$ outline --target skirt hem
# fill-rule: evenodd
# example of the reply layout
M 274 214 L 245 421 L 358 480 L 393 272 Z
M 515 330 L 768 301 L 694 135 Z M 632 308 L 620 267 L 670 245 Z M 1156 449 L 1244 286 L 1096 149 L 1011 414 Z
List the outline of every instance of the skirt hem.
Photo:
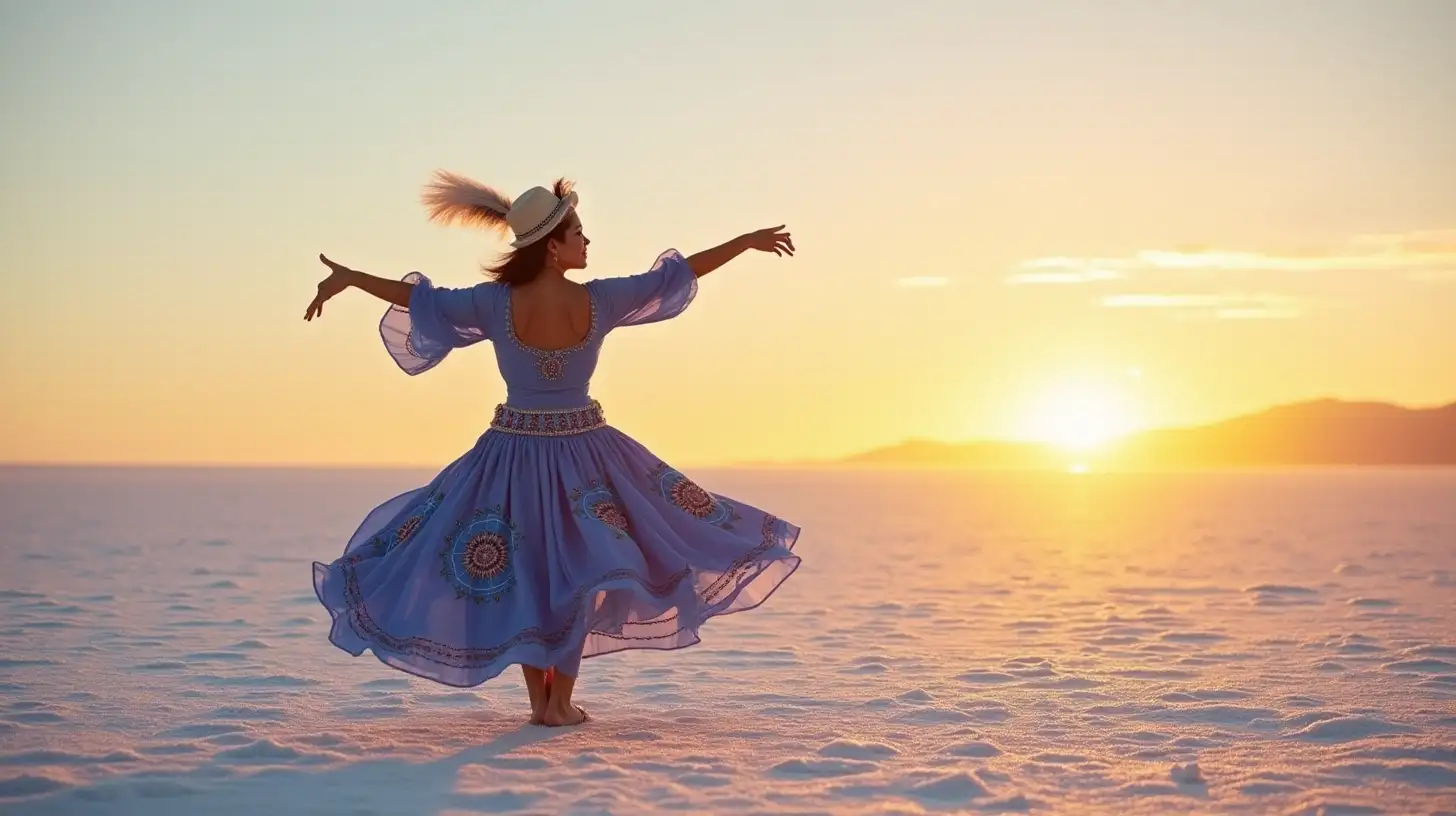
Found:
M 802 560 L 792 552 L 801 532 L 800 527 L 777 519 L 777 528 L 771 536 L 766 527 L 764 543 L 746 555 L 742 566 L 752 571 L 735 582 L 730 592 L 713 597 L 716 581 L 705 594 L 694 590 L 689 567 L 682 581 L 666 594 L 655 593 L 644 579 L 627 571 L 606 576 L 577 592 L 569 629 L 548 634 L 520 632 L 513 639 L 521 639 L 476 665 L 459 665 L 429 656 L 465 651 L 417 638 L 401 639 L 414 648 L 395 649 L 380 641 L 391 636 L 370 618 L 361 598 L 350 598 L 348 564 L 313 562 L 314 586 L 319 602 L 329 611 L 332 620 L 329 641 L 355 658 L 371 651 L 380 662 L 399 671 L 456 688 L 473 688 L 489 681 L 513 665 L 553 666 L 580 651 L 580 660 L 635 649 L 672 651 L 700 644 L 699 629 L 712 618 L 755 609 L 767 601 L 798 568 Z M 664 615 L 651 620 L 619 622 L 614 632 L 588 625 L 586 609 L 602 591 L 623 591 L 664 603 Z M 667 610 L 689 608 L 692 620 L 673 629 L 640 636 L 630 634 L 630 628 L 658 628 L 684 615 L 665 617 Z M 765 592 L 744 594 L 747 589 L 766 580 Z M 445 671 L 430 672 L 430 665 Z

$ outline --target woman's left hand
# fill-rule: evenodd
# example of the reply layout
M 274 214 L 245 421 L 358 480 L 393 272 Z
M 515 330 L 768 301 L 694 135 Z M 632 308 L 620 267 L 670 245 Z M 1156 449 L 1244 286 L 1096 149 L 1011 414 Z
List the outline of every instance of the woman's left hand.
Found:
M 745 235 L 744 239 L 749 248 L 765 252 L 772 252 L 777 255 L 781 256 L 786 254 L 792 256 L 796 251 L 790 234 L 785 229 L 784 224 L 773 228 L 762 229 Z

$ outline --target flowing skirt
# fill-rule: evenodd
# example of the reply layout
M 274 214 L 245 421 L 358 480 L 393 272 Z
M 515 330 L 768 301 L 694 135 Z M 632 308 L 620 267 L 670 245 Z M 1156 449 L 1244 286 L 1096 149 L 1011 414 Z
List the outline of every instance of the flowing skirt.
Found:
M 441 471 L 429 484 L 389 500 L 370 512 L 337 561 L 313 566 L 316 594 L 333 618 L 329 641 L 356 657 L 370 649 L 386 665 L 451 686 L 475 687 L 517 663 L 574 673 L 579 660 L 631 648 L 676 649 L 699 643 L 698 629 L 710 617 L 758 607 L 800 564 L 793 550 L 800 528 L 754 507 L 705 490 L 620 431 L 606 426 L 583 433 L 554 437 L 486 431 L 474 448 Z

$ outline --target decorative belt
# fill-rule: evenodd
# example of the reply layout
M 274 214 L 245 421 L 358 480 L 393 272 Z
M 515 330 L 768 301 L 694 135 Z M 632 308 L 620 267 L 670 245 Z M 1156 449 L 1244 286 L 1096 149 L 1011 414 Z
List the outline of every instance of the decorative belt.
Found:
M 599 402 L 593 400 L 589 405 L 576 408 L 548 410 L 535 410 L 515 408 L 504 404 L 498 405 L 491 425 L 492 429 L 507 433 L 538 436 L 563 436 L 579 434 L 605 427 L 606 423 L 603 410 Z

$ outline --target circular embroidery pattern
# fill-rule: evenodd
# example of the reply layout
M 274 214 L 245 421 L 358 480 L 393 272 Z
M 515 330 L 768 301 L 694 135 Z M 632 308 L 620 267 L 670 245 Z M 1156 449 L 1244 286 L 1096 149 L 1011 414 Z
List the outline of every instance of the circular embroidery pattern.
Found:
M 434 492 L 412 510 L 414 511 L 392 530 L 381 532 L 370 541 L 370 547 L 376 557 L 385 555 L 410 541 L 425 524 L 443 500 L 443 493 Z
M 499 508 L 478 511 L 458 524 L 441 553 L 441 575 L 451 582 L 458 598 L 469 598 L 477 603 L 498 600 L 515 585 L 515 558 L 519 537 L 513 525 L 504 517 Z
M 565 361 L 561 355 L 548 353 L 539 356 L 537 362 L 538 372 L 543 379 L 550 380 L 560 379 L 564 375 Z
M 678 480 L 670 489 L 673 502 L 679 507 L 696 518 L 705 519 L 713 515 L 717 504 L 712 495 L 695 483 L 685 477 Z
M 600 500 L 591 505 L 590 512 L 596 519 L 618 531 L 625 532 L 628 528 L 628 521 L 624 511 L 612 500 Z
M 629 532 L 630 524 L 626 514 L 611 487 L 600 480 L 593 479 L 583 487 L 574 488 L 570 497 L 573 504 L 573 513 L 581 518 L 595 520 L 605 525 L 618 538 L 624 538 Z
M 467 541 L 461 559 L 462 567 L 467 574 L 476 579 L 486 579 L 494 577 L 505 570 L 509 561 L 509 550 L 507 540 L 502 536 L 493 532 L 486 532 L 475 535 Z
M 650 474 L 656 491 L 679 509 L 696 519 L 726 529 L 732 529 L 732 523 L 741 519 L 733 505 L 701 487 L 680 472 L 663 463 Z

